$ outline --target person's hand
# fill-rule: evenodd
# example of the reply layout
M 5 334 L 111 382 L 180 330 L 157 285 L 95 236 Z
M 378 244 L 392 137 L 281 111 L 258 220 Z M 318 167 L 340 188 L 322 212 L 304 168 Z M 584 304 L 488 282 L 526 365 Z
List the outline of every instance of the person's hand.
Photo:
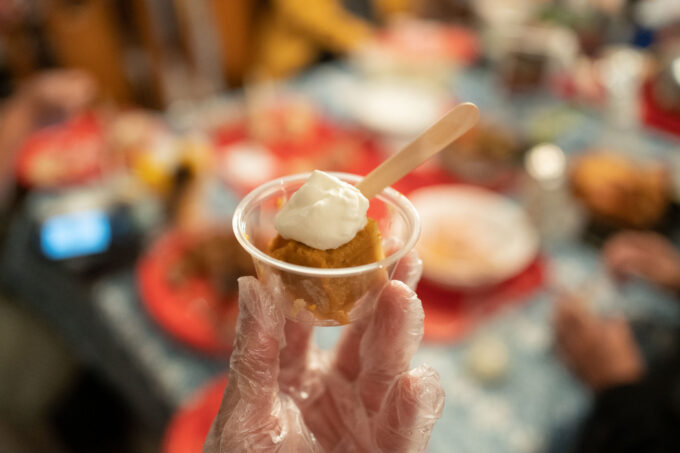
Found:
M 96 85 L 93 78 L 87 73 L 81 70 L 62 69 L 45 72 L 34 77 L 21 87 L 17 95 L 17 101 L 24 104 L 32 116 L 34 126 L 39 126 L 42 122 L 69 117 L 87 107 L 94 99 L 97 92 Z
M 555 321 L 556 337 L 558 349 L 569 367 L 589 387 L 598 391 L 611 387 L 638 381 L 645 374 L 645 365 L 627 322 L 622 319 L 602 319 L 597 317 L 585 307 L 580 300 L 563 296 L 557 303 Z
M 67 118 L 85 107 L 92 102 L 96 93 L 96 85 L 91 77 L 85 72 L 78 70 L 55 70 L 43 73 L 29 80 L 13 95 L 0 112 L 0 206 L 5 201 L 11 182 L 10 176 L 13 165 L 15 154 L 20 145 L 33 130 L 50 123 Z
M 623 232 L 615 236 L 606 243 L 604 249 L 604 260 L 608 267 L 616 274 L 623 276 L 638 276 L 646 279 L 654 283 L 675 291 L 680 291 L 680 253 L 674 248 L 673 244 L 661 235 L 650 232 Z
M 334 351 L 322 351 L 310 343 L 312 328 L 285 321 L 271 293 L 267 292 L 254 277 L 239 278 L 239 315 L 236 341 L 231 360 L 229 381 L 221 406 L 204 445 L 203 453 L 271 452 L 391 452 L 424 452 L 434 423 L 441 417 L 444 401 L 444 393 L 437 373 L 425 365 L 408 372 L 410 361 L 422 337 L 424 315 L 421 304 L 414 292 L 401 281 L 390 281 L 379 299 L 375 313 L 370 319 L 347 326 Z M 412 254 L 398 273 L 414 285 L 420 273 L 420 261 Z
M 0 113 L 0 171 L 6 169 L 8 160 L 25 137 L 34 130 L 49 123 L 67 118 L 85 108 L 92 102 L 97 92 L 94 80 L 85 72 L 78 70 L 53 70 L 38 75 L 23 84 L 9 100 Z

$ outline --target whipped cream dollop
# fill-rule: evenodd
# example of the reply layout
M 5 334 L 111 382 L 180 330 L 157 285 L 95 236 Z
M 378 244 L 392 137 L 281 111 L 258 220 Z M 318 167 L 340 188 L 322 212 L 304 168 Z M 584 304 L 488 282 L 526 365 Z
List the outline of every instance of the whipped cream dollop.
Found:
M 295 240 L 317 249 L 324 250 L 333 249 L 341 246 L 352 240 L 358 232 L 364 228 L 367 222 L 367 213 L 369 202 L 357 188 L 333 176 L 321 171 L 315 170 L 310 177 L 291 197 L 276 216 L 274 222 L 275 228 L 282 237 Z

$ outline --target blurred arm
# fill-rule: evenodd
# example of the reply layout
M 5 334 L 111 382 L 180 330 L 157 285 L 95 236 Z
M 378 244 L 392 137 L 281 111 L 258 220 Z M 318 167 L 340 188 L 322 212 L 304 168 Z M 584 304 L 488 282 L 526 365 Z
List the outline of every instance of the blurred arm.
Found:
M 11 180 L 11 174 L 14 166 L 15 154 L 25 138 L 37 127 L 66 118 L 80 111 L 91 103 L 96 93 L 96 86 L 89 74 L 76 70 L 53 70 L 36 76 L 27 82 L 9 99 L 4 107 L 0 112 L 0 204 L 1 204 Z
M 282 14 L 286 21 L 308 34 L 323 46 L 332 51 L 342 53 L 352 50 L 371 35 L 371 26 L 365 21 L 344 10 L 341 4 L 336 0 L 316 0 L 312 2 L 305 0 L 274 0 L 275 7 Z
M 378 16 L 383 21 L 387 21 L 391 16 L 412 13 L 416 2 L 413 0 L 373 0 L 373 6 Z
M 33 122 L 33 114 L 31 110 L 31 105 L 22 96 L 10 99 L 0 111 L 0 205 L 4 204 L 5 198 L 12 178 L 11 174 L 14 166 L 14 160 L 16 151 L 23 140 L 31 130 Z

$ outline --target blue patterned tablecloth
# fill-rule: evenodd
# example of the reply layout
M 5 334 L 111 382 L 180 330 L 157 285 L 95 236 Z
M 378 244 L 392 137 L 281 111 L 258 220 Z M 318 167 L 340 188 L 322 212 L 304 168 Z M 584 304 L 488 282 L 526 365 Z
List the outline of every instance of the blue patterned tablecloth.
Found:
M 439 372 L 447 396 L 443 416 L 434 428 L 429 453 L 530 452 L 546 451 L 557 452 L 566 451 L 580 422 L 588 410 L 591 398 L 589 392 L 568 372 L 555 354 L 551 324 L 553 296 L 546 291 L 538 291 L 523 305 L 506 310 L 490 319 L 462 341 L 447 345 L 423 344 L 413 360 L 413 367 L 425 362 Z M 617 300 L 623 312 L 634 321 L 645 321 L 659 326 L 652 336 L 643 331 L 640 340 L 649 354 L 658 353 L 664 348 L 663 337 L 660 343 L 655 336 L 663 336 L 671 327 L 680 325 L 680 304 L 674 303 L 672 296 L 640 283 L 634 283 L 627 286 Z M 471 374 L 465 360 L 476 339 L 490 337 L 499 340 L 506 346 L 509 359 L 506 376 L 492 385 L 485 384 Z M 578 247 L 572 247 L 567 250 L 553 253 L 549 258 L 553 268 L 559 269 L 561 283 L 574 288 L 582 284 L 585 276 L 591 279 L 601 271 L 596 251 Z M 337 328 L 317 329 L 317 341 L 324 347 L 329 348 L 340 334 Z M 609 288 L 599 290 L 599 297 L 607 297 Z

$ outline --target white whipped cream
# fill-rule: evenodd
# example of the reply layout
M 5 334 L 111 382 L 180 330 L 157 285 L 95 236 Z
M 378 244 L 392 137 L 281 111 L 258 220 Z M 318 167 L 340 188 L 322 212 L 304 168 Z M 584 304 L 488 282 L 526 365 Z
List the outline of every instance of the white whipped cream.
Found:
M 364 228 L 367 222 L 366 214 L 369 206 L 369 201 L 357 188 L 333 176 L 321 171 L 315 170 L 310 177 L 291 197 L 276 216 L 274 222 L 275 228 L 282 237 L 295 240 L 317 249 L 324 250 L 333 249 L 341 246 L 352 240 L 358 232 Z

